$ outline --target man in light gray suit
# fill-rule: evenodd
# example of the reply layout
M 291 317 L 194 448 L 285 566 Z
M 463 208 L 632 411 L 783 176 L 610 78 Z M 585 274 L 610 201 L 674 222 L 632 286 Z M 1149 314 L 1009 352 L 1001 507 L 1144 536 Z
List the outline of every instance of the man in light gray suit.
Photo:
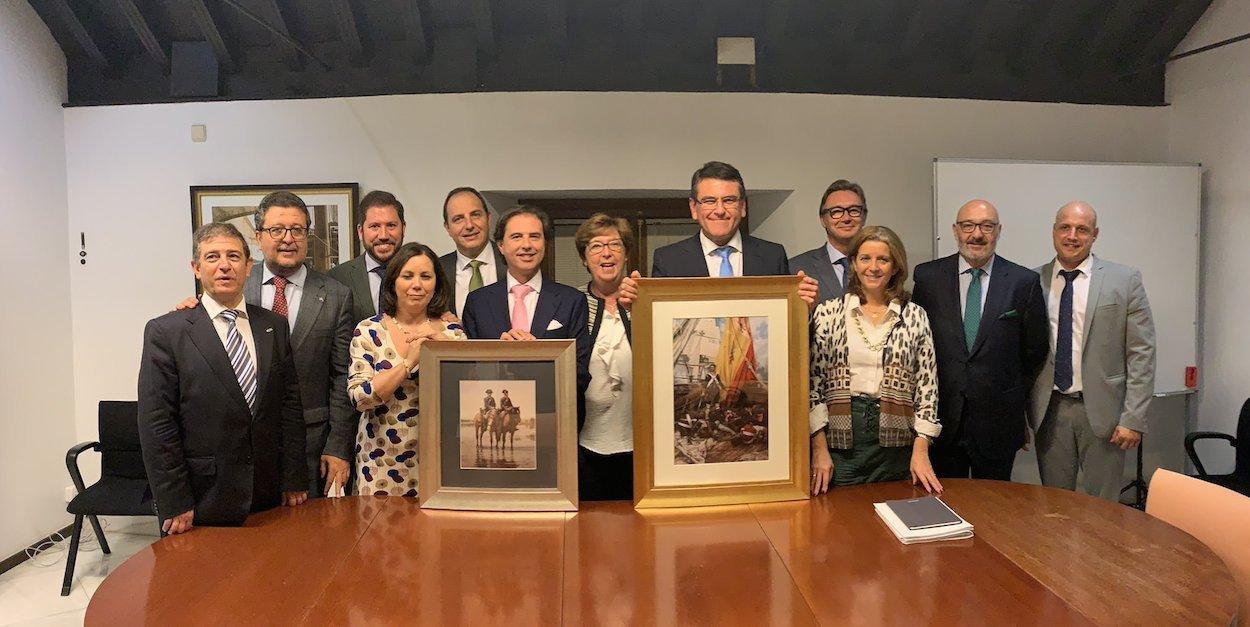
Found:
M 833 182 L 825 191 L 820 202 L 819 219 L 827 235 L 827 241 L 824 245 L 800 254 L 788 260 L 792 272 L 802 270 L 807 275 L 815 278 L 819 284 L 817 303 L 839 298 L 844 294 L 850 262 L 847 256 L 852 240 L 865 224 L 867 209 L 863 189 L 859 184 L 843 179 Z
M 348 399 L 346 388 L 350 341 L 356 322 L 352 313 L 352 295 L 349 288 L 306 266 L 311 217 L 303 200 L 293 193 L 278 190 L 263 198 L 256 213 L 257 239 L 263 254 L 263 263 L 254 266 L 244 286 L 244 298 L 247 303 L 264 307 L 287 319 L 291 327 L 290 342 L 301 393 L 306 434 L 309 493 L 313 496 L 323 495 L 335 484 L 347 490 L 359 416 Z
M 1056 259 L 1037 269 L 1048 306 L 1052 350 L 1034 387 L 1029 411 L 1030 424 L 1036 431 L 1038 461 L 1043 484 L 1075 490 L 1078 470 L 1083 472 L 1085 493 L 1117 501 L 1123 479 L 1125 451 L 1137 447 L 1146 428 L 1146 411 L 1154 390 L 1155 354 L 1155 333 L 1150 309 L 1139 271 L 1092 256 L 1091 248 L 1098 235 L 1097 216 L 1090 204 L 1075 200 L 1058 210 L 1052 233 Z
M 362 254 L 331 269 L 328 273 L 330 277 L 350 288 L 353 299 L 353 325 L 378 314 L 378 299 L 386 264 L 404 242 L 406 224 L 403 205 L 392 193 L 374 189 L 359 201 L 357 234 L 365 250 Z

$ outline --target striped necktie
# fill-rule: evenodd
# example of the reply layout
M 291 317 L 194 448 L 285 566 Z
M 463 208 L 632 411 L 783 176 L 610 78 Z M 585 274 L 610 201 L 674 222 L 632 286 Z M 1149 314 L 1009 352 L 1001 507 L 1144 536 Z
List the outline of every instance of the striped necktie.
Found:
M 236 324 L 240 311 L 228 309 L 221 312 L 219 316 L 227 322 L 228 326 L 226 343 L 225 347 L 229 359 L 249 408 L 255 413 L 256 407 L 257 385 L 256 370 L 254 364 Z

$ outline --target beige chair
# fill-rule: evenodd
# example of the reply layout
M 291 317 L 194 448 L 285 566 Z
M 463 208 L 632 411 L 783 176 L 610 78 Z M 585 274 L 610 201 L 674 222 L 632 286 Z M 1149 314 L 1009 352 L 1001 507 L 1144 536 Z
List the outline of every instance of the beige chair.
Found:
M 1250 526 L 1250 498 L 1211 483 L 1159 468 L 1152 477 L 1146 509 L 1148 513 L 1189 533 L 1207 546 L 1225 562 L 1237 581 L 1241 594 L 1240 612 L 1241 621 L 1250 620 L 1250 537 L 1246 534 Z

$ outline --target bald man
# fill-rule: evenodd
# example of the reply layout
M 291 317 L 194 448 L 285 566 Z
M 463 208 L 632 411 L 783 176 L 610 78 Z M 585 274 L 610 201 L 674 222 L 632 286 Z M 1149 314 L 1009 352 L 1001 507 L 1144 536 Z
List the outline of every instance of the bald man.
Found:
M 1075 201 L 1064 205 L 1057 213 L 1052 230 L 1056 258 L 1037 269 L 1047 304 L 1051 352 L 1034 386 L 1029 418 L 1037 435 L 1036 444 L 1041 478 L 1044 485 L 1076 490 L 1078 470 L 1083 472 L 1083 492 L 1109 500 L 1118 500 L 1123 481 L 1125 452 L 1138 446 L 1146 427 L 1146 411 L 1154 390 L 1155 336 L 1151 312 L 1139 270 L 1104 260 L 1092 254 L 1093 245 L 1099 234 L 1096 211 L 1087 202 Z
M 939 379 L 938 413 L 943 432 L 930 451 L 934 469 L 940 477 L 1010 480 L 1015 454 L 1028 443 L 1027 408 L 1030 390 L 1048 354 L 1049 344 L 1045 305 L 1038 274 L 994 254 L 1002 228 L 996 208 L 985 200 L 972 200 L 961 207 L 951 228 L 959 246 L 959 253 L 916 266 L 913 300 L 926 310 L 934 337 Z

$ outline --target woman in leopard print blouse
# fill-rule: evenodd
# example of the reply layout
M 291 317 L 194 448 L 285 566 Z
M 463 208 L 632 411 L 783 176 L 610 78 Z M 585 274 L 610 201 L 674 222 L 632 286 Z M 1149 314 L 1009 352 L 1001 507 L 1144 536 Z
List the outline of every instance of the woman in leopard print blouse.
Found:
M 850 246 L 851 270 L 845 297 L 822 303 L 813 314 L 811 342 L 810 424 L 812 453 L 811 489 L 814 494 L 825 492 L 830 484 L 839 485 L 908 479 L 932 492 L 942 492 L 928 456 L 928 447 L 942 429 L 936 416 L 937 382 L 933 340 L 926 312 L 911 301 L 903 286 L 908 275 L 906 253 L 899 236 L 886 227 L 872 226 L 862 229 Z

